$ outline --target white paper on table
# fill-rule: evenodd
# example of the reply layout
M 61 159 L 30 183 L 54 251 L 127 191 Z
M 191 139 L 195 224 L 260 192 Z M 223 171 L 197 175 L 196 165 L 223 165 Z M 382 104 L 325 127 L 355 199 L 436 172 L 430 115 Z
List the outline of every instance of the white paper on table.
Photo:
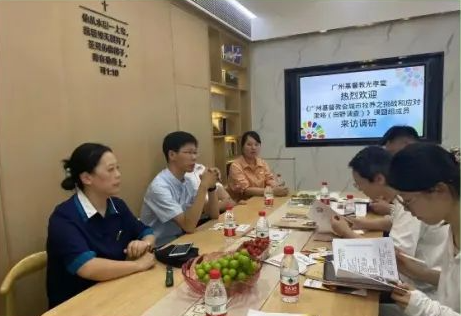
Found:
M 248 230 L 251 226 L 250 224 L 239 224 L 236 229 L 236 232 L 244 232 Z
M 390 237 L 385 237 L 381 238 L 340 239 L 333 239 L 332 245 L 334 258 L 334 264 L 335 272 L 337 277 L 355 279 L 358 277 L 357 273 L 367 276 L 375 276 L 383 278 L 384 280 L 399 281 L 399 276 L 397 267 L 393 241 Z
M 260 311 L 249 309 L 247 315 L 248 316 L 307 316 L 307 314 L 302 314 L 284 313 L 272 313 Z
M 298 262 L 299 274 L 303 274 L 307 271 L 307 267 L 309 266 L 317 263 L 317 261 L 301 253 L 295 251 L 294 256 Z M 282 260 L 284 256 L 284 253 L 279 253 L 281 254 L 276 255 L 265 260 L 264 262 L 271 264 L 275 266 L 280 267 Z
M 284 229 L 270 228 L 269 231 L 269 237 L 271 241 L 281 241 L 285 239 L 289 234 L 292 231 L 290 230 Z M 254 228 L 253 230 L 246 235 L 249 237 L 255 238 L 256 237 Z
M 317 200 L 311 205 L 309 211 L 308 216 L 311 220 L 315 221 L 318 228 L 318 233 L 329 233 L 333 232 L 331 225 L 331 217 L 337 214 L 332 208 Z

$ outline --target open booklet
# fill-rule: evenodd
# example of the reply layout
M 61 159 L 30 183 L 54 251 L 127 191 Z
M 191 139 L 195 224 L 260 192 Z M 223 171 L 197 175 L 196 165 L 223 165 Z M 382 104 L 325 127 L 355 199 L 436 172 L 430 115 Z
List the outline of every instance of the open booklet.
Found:
M 333 262 L 326 262 L 324 266 L 324 283 L 327 284 L 348 286 L 350 287 L 371 289 L 385 291 L 391 291 L 394 289 L 399 289 L 403 290 L 396 285 L 399 280 L 393 241 L 388 237 L 383 238 L 334 239 L 332 245 L 334 258 Z

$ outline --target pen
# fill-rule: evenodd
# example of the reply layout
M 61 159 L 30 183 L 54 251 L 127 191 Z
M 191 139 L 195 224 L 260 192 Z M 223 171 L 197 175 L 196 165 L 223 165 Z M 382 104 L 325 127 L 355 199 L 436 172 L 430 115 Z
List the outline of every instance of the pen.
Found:
M 122 230 L 119 230 L 116 237 L 116 241 L 119 241 L 120 238 L 122 233 Z

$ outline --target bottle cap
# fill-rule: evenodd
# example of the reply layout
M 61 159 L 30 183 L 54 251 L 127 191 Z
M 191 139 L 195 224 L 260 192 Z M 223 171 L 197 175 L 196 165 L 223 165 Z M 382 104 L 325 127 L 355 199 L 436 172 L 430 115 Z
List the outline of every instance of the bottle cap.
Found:
M 354 196 L 349 194 L 348 196 L 347 194 L 347 199 L 353 199 L 354 197 Z
M 230 211 L 234 210 L 233 209 L 232 203 L 231 205 L 230 203 L 226 205 L 226 210 Z
M 294 250 L 293 246 L 288 245 L 284 247 L 284 254 L 294 254 Z
M 222 276 L 221 275 L 220 271 L 216 269 L 212 269 L 209 274 L 211 280 L 212 279 L 218 279 Z
M 325 181 L 321 183 L 323 184 L 321 185 L 325 185 L 329 184 Z
M 260 210 L 258 214 L 260 215 L 258 216 L 265 216 L 266 214 L 267 213 L 263 210 L 261 212 Z

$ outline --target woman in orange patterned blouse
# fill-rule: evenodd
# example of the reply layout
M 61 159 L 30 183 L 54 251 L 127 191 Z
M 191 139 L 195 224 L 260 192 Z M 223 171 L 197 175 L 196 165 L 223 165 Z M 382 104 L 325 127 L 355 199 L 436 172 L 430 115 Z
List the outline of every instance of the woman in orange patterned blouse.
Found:
M 242 146 L 241 149 L 242 155 L 233 161 L 229 170 L 229 192 L 234 199 L 238 200 L 244 198 L 248 198 L 252 196 L 263 196 L 265 186 L 271 186 L 275 196 L 286 196 L 288 193 L 288 188 L 283 184 L 277 184 L 275 178 L 266 162 L 259 157 L 261 146 L 261 140 L 259 134 L 253 131 L 243 133 L 241 142 Z

